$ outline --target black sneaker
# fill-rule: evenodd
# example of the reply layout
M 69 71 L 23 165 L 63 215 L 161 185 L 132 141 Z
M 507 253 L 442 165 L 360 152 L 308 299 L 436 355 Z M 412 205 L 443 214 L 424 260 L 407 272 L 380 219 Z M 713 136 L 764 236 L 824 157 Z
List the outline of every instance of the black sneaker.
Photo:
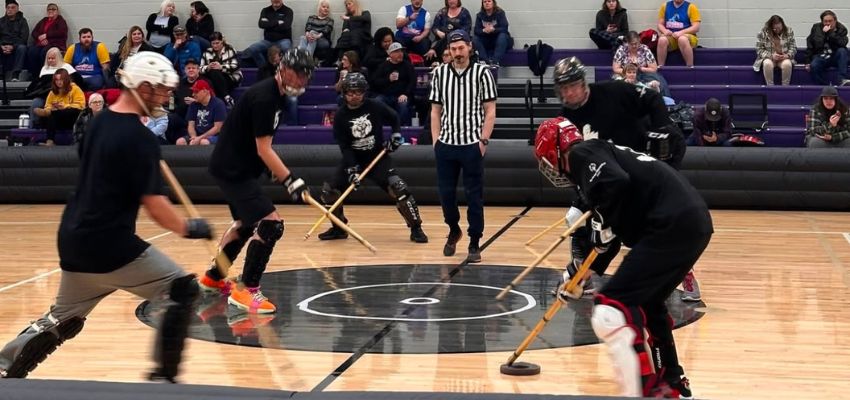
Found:
M 157 369 L 149 373 L 147 377 L 148 381 L 157 383 L 174 384 L 178 383 L 175 377 L 171 376 L 164 375 L 162 372 Z
M 467 260 L 468 263 L 480 263 L 481 261 L 481 255 L 480 248 L 477 246 L 470 245 L 468 249 L 468 253 Z
M 428 238 L 420 226 L 417 226 L 412 228 L 411 227 L 410 240 L 417 243 L 428 243 Z
M 349 235 L 346 231 L 340 228 L 335 225 L 333 225 L 330 229 L 318 235 L 319 240 L 330 240 L 347 239 Z
M 683 376 L 676 380 L 672 381 L 668 380 L 668 383 L 671 388 L 676 390 L 679 394 L 679 399 L 694 399 L 693 395 L 689 385 L 689 381 L 687 377 Z
M 450 231 L 445 245 L 443 251 L 444 256 L 453 256 L 456 251 L 456 246 L 457 242 L 461 239 L 462 235 L 462 231 L 459 230 L 455 231 Z

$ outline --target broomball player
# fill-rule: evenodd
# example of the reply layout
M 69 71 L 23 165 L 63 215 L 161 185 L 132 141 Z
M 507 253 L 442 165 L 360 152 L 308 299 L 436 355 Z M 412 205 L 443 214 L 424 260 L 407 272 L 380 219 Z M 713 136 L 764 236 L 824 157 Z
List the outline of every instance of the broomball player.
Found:
M 360 176 L 364 166 L 368 165 L 381 153 L 383 139 L 382 127 L 389 125 L 393 132 L 389 140 L 383 144 L 389 154 L 402 146 L 403 139 L 400 133 L 400 121 L 397 113 L 382 103 L 365 97 L 368 87 L 367 79 L 361 73 L 348 73 L 341 84 L 345 104 L 335 113 L 333 129 L 335 139 L 339 146 L 342 154 L 342 161 L 331 181 L 323 184 L 321 199 L 329 209 L 340 197 L 342 191 L 352 184 L 359 188 Z M 366 177 L 382 188 L 396 203 L 397 208 L 410 230 L 410 240 L 417 243 L 428 243 L 428 238 L 422 229 L 422 222 L 417 204 L 406 183 L 402 180 L 391 166 L 391 161 L 387 155 L 380 159 Z M 326 231 L 318 235 L 319 239 L 324 240 L 346 239 L 349 234 L 335 224 Z M 342 203 L 333 212 L 339 219 L 347 224 L 348 220 L 344 215 Z
M 672 320 L 664 302 L 694 265 L 708 244 L 713 231 L 712 221 L 706 204 L 696 190 L 674 169 L 650 156 L 601 140 L 584 141 L 574 125 L 565 120 L 555 122 L 541 126 L 536 137 L 535 156 L 540 163 L 540 171 L 557 187 L 577 187 L 593 214 L 591 240 L 597 251 L 604 253 L 611 242 L 618 239 L 631 248 L 612 278 L 595 294 L 591 323 L 596 335 L 606 344 L 625 396 L 673 398 L 692 398 L 689 383 L 678 361 L 672 330 Z M 572 298 L 582 297 L 582 288 L 577 288 L 576 293 L 561 293 Z

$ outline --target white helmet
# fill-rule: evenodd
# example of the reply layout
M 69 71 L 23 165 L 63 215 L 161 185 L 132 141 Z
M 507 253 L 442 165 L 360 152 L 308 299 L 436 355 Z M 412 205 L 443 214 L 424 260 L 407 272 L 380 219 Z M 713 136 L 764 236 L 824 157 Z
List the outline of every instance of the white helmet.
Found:
M 123 67 L 120 71 L 120 80 L 121 84 L 130 89 L 137 89 L 142 83 L 147 82 L 154 86 L 160 85 L 170 87 L 176 87 L 179 82 L 179 77 L 169 59 L 159 53 L 148 51 L 142 51 L 128 58 L 124 63 Z

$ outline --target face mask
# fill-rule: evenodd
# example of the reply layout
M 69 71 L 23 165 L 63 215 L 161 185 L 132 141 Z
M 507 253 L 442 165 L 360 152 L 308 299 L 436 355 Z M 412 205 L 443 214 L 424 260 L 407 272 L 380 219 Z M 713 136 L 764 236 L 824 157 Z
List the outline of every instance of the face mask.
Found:
M 302 87 L 303 88 L 294 88 L 288 85 L 284 87 L 284 93 L 288 96 L 293 97 L 297 97 L 301 95 L 305 92 L 306 89 Z

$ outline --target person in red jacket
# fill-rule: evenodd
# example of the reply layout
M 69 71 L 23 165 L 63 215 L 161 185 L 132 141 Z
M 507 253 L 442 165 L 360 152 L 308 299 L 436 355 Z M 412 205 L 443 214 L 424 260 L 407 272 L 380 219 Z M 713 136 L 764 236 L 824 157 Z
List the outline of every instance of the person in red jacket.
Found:
M 37 77 L 43 65 L 47 51 L 53 47 L 57 47 L 64 53 L 68 39 L 68 28 L 64 18 L 60 15 L 58 5 L 50 2 L 47 6 L 47 15 L 36 24 L 31 33 L 34 44 L 28 48 L 27 53 L 26 64 L 31 76 Z

